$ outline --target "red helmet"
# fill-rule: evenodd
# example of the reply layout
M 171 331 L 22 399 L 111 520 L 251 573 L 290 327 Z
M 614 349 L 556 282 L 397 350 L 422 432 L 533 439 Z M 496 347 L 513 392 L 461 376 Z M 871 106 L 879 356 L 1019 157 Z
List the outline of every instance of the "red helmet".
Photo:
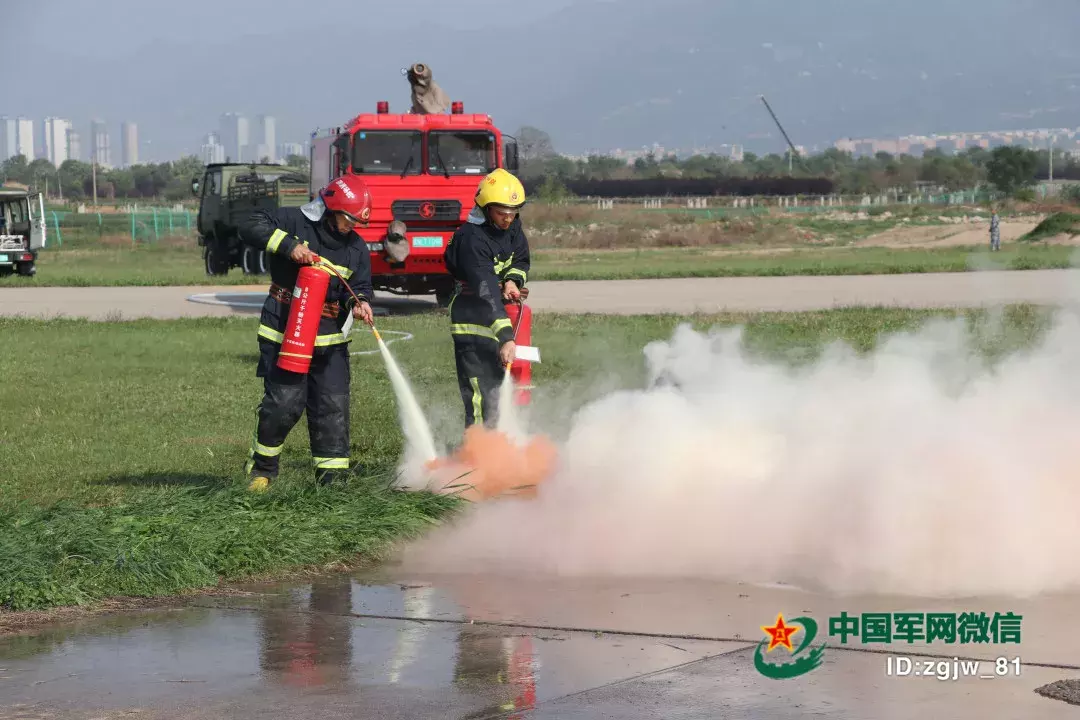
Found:
M 320 191 L 319 195 L 328 210 L 335 212 L 342 212 L 350 216 L 358 224 L 367 222 L 370 216 L 372 201 L 372 196 L 364 180 L 356 176 L 346 175 L 333 180 Z

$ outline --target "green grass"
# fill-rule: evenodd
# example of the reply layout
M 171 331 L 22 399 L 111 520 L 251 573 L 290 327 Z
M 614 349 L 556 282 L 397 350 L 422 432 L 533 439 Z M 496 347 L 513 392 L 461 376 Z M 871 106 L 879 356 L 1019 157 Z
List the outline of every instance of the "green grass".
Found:
M 1019 241 L 1030 242 L 1044 240 L 1059 235 L 1067 235 L 1072 237 L 1080 234 L 1080 213 L 1058 212 L 1049 216 L 1037 225 L 1033 230 L 1021 237 Z
M 159 596 L 216 584 L 220 577 L 242 577 L 288 567 L 326 563 L 357 555 L 376 556 L 393 541 L 422 531 L 451 505 L 450 499 L 426 494 L 406 494 L 389 490 L 381 483 L 368 479 L 347 491 L 320 491 L 298 482 L 267 496 L 255 496 L 236 486 L 199 485 L 155 493 L 138 493 L 116 504 L 89 507 L 71 499 L 43 508 L 26 502 L 0 512 L 4 536 L 0 540 L 0 604 L 14 610 L 86 603 L 109 596 Z
M 649 278 L 840 275 L 963 272 L 979 269 L 1021 270 L 1067 268 L 1072 266 L 1076 248 L 1064 246 L 1038 247 L 1013 247 L 994 253 L 982 248 L 900 249 L 870 247 L 866 248 L 803 250 L 765 254 L 719 254 L 703 248 L 686 248 L 674 250 L 548 251 L 537 262 L 538 270 L 531 274 L 531 280 L 595 280 Z
M 402 448 L 395 398 L 379 355 L 353 357 L 352 459 L 365 467 L 347 488 L 313 488 L 305 420 L 301 420 L 286 443 L 281 480 L 264 496 L 250 496 L 243 488 L 242 471 L 262 386 L 255 376 L 255 318 L 211 318 L 185 320 L 101 323 L 73 320 L 0 319 L 6 349 L 0 368 L 10 376 L 16 368 L 33 368 L 32 381 L 6 384 L 0 438 L 4 460 L 0 480 L 0 608 L 20 610 L 84 603 L 115 596 L 154 597 L 307 566 L 379 556 L 393 541 L 418 534 L 457 507 L 450 498 L 398 492 L 388 487 Z M 639 386 L 643 379 L 642 347 L 686 321 L 698 328 L 744 323 L 750 351 L 794 363 L 810 361 L 830 340 L 843 340 L 862 352 L 875 346 L 881 334 L 913 329 L 930 317 L 957 313 L 907 310 L 853 309 L 833 312 L 675 317 L 539 316 L 532 342 L 543 350 L 544 362 L 536 368 L 536 410 L 551 423 L 544 428 L 559 438 L 573 409 L 611 389 Z M 432 419 L 441 444 L 452 444 L 460 435 L 461 409 L 445 315 L 435 314 L 381 319 L 379 326 L 388 339 L 394 330 L 412 332 L 415 339 L 390 345 Z M 965 312 L 988 357 L 1031 343 L 1045 325 L 1046 313 L 1021 307 L 1008 314 L 1006 334 L 989 333 L 983 313 Z M 375 349 L 370 336 L 359 335 L 353 350 Z
M 11 275 L 0 278 L 0 286 L 150 286 L 263 284 L 262 280 L 246 276 L 237 267 L 226 276 L 209 277 L 206 273 L 200 248 L 192 241 L 190 245 L 146 244 L 108 248 L 49 249 L 41 253 L 37 265 L 37 273 L 32 279 Z
M 1066 246 L 1044 246 L 1011 245 L 996 254 L 982 248 L 900 249 L 870 247 L 779 250 L 763 253 L 719 253 L 713 248 L 701 247 L 615 250 L 534 250 L 532 280 L 580 280 L 701 277 L 879 274 L 930 272 L 959 272 L 992 266 L 1004 269 L 1070 268 L 1074 249 Z M 35 278 L 0 277 L 0 287 L 45 286 L 137 286 L 266 284 L 266 277 L 247 276 L 235 268 L 226 276 L 206 276 L 198 247 L 140 246 L 133 249 L 56 250 L 42 253 Z

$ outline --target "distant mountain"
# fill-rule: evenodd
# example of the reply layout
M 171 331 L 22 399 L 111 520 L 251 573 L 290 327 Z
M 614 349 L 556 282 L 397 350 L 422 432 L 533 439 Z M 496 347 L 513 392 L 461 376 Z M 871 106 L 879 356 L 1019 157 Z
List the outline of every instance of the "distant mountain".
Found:
M 223 111 L 268 112 L 278 117 L 278 141 L 303 139 L 315 127 L 337 124 L 387 98 L 393 110 L 408 107 L 408 86 L 397 70 L 419 60 L 432 65 L 436 81 L 469 111 L 489 112 L 508 131 L 529 123 L 550 132 L 558 151 L 638 147 L 655 141 L 670 146 L 741 144 L 757 152 L 783 151 L 783 141 L 757 96 L 764 93 L 795 142 L 809 147 L 839 138 L 1018 127 L 1080 126 L 1080 53 L 1073 36 L 1080 23 L 1080 4 L 1072 0 L 820 0 L 808 4 L 781 0 L 668 0 L 664 3 L 589 0 L 520 22 L 498 5 L 503 24 L 465 30 L 446 27 L 435 0 L 426 0 L 415 25 L 373 24 L 340 10 L 341 22 L 316 21 L 310 11 L 281 17 L 278 32 L 229 43 L 218 26 L 211 40 L 171 40 L 126 52 L 113 49 L 108 60 L 91 59 L 86 52 L 51 48 L 48 63 L 71 71 L 47 83 L 19 83 L 9 97 L 8 112 L 91 117 L 138 120 L 141 135 L 167 155 L 195 149 Z

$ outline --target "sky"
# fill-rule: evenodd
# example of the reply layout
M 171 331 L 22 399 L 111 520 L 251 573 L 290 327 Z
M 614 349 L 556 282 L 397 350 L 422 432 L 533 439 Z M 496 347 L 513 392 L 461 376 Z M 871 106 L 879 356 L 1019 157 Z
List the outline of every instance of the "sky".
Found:
M 276 116 L 278 142 L 301 142 L 315 129 L 339 124 L 387 99 L 392 109 L 407 109 L 409 88 L 399 69 L 419 61 L 431 65 L 437 82 L 469 111 L 488 112 L 506 132 L 531 124 L 548 132 L 561 152 L 641 147 L 658 141 L 669 147 L 744 145 L 749 149 L 783 152 L 783 142 L 757 96 L 765 93 L 796 143 L 808 146 L 850 137 L 1000 128 L 1080 125 L 1080 58 L 1070 30 L 1080 26 L 1080 4 L 1072 0 L 823 0 L 803 4 L 782 0 L 520 0 L 506 7 L 486 0 L 411 0 L 407 3 L 325 0 L 313 5 L 283 0 L 98 0 L 39 0 L 5 9 L 8 54 L 27 62 L 4 64 L 0 115 L 70 118 L 82 136 L 85 155 L 90 120 L 105 119 L 117 153 L 121 121 L 138 122 L 143 160 L 164 160 L 195 151 L 225 111 Z

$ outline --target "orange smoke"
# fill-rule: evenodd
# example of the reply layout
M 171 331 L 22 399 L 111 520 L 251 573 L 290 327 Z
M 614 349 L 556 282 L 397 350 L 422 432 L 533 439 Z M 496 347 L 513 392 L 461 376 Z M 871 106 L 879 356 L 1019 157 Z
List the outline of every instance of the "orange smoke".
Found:
M 518 446 L 503 433 L 477 425 L 466 429 L 462 446 L 449 458 L 440 458 L 426 464 L 426 468 L 439 481 L 435 484 L 443 493 L 453 493 L 472 501 L 488 499 L 507 494 L 523 497 L 534 497 L 538 487 L 554 470 L 557 458 L 557 451 L 553 443 L 545 437 L 532 437 L 522 446 Z

